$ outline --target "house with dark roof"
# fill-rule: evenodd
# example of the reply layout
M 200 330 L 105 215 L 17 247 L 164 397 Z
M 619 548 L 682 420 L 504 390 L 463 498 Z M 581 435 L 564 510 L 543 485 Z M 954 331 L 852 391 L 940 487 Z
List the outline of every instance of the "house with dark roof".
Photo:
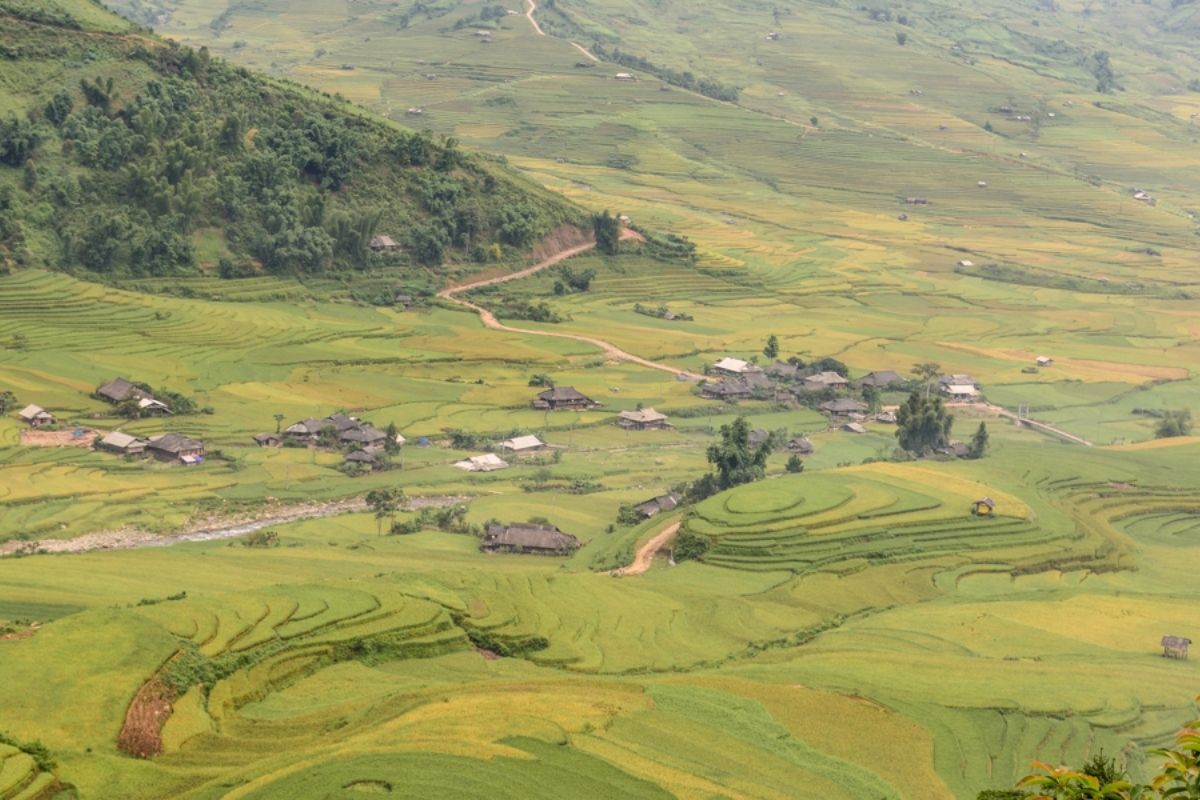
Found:
M 163 461 L 176 461 L 186 464 L 194 464 L 202 462 L 205 451 L 203 443 L 177 433 L 167 433 L 156 437 L 152 437 L 146 445 L 145 450 L 156 458 Z
M 815 448 L 813 444 L 807 437 L 801 436 L 792 439 L 786 444 L 786 448 L 789 452 L 801 455 L 809 455 L 815 452 Z
M 36 428 L 52 424 L 56 421 L 54 415 L 37 405 L 31 404 L 18 412 L 18 417 L 31 427 Z
M 852 382 L 853 387 L 859 389 L 869 386 L 881 389 L 888 388 L 905 382 L 905 378 L 894 371 L 888 370 L 881 371 L 873 371 Z
M 340 431 L 338 438 L 340 442 L 368 446 L 379 445 L 387 439 L 387 433 L 369 424 L 358 425 L 354 427 L 347 428 Z
M 326 422 L 337 431 L 340 433 L 348 430 L 360 428 L 361 424 L 357 419 L 343 414 L 332 414 L 325 418 L 324 422 Z
M 710 399 L 729 401 L 752 398 L 754 391 L 746 381 L 732 379 L 723 381 L 706 383 L 701 388 L 701 396 Z
M 149 396 L 145 391 L 123 377 L 118 377 L 100 386 L 94 394 L 114 404 L 121 403 L 131 398 L 140 399 Z
M 617 425 L 627 430 L 658 430 L 670 427 L 667 416 L 651 408 L 619 412 L 617 420 Z
M 274 433 L 261 433 L 254 436 L 254 440 L 259 447 L 279 447 L 282 443 L 282 435 Z
M 787 382 L 795 381 L 800 378 L 801 369 L 794 365 L 786 362 L 776 361 L 765 369 L 766 375 L 776 380 Z
M 835 417 L 847 417 L 855 415 L 862 415 L 867 412 L 868 406 L 863 402 L 850 398 L 838 398 L 820 404 L 819 409 Z
M 569 386 L 554 387 L 538 394 L 532 405 L 534 409 L 543 410 L 585 410 L 597 407 L 598 403 Z
M 975 501 L 972 505 L 972 514 L 975 516 L 993 516 L 995 508 L 995 502 L 989 497 L 984 497 Z
M 327 420 L 317 420 L 313 418 L 306 418 L 287 427 L 284 432 L 288 438 L 297 441 L 311 441 L 316 439 L 323 430 L 334 427 L 332 423 Z
M 846 387 L 850 382 L 838 373 L 830 371 L 823 371 L 803 378 L 802 385 L 804 389 L 811 392 L 820 391 L 827 389 L 840 389 Z
M 348 463 L 361 464 L 369 467 L 374 470 L 381 468 L 382 465 L 377 454 L 371 450 L 363 449 L 356 449 L 345 456 L 344 461 Z
M 650 499 L 635 505 L 633 509 L 644 519 L 649 519 L 663 512 L 673 510 L 679 506 L 680 499 L 675 493 L 670 493 Z
M 510 525 L 494 524 L 487 527 L 480 549 L 485 552 L 496 553 L 508 553 L 568 556 L 581 546 L 581 542 L 575 537 L 563 532 L 553 525 L 529 523 L 516 523 Z
M 748 435 L 748 443 L 750 447 L 756 449 L 771 441 L 771 434 L 769 430 L 758 428 L 750 431 Z

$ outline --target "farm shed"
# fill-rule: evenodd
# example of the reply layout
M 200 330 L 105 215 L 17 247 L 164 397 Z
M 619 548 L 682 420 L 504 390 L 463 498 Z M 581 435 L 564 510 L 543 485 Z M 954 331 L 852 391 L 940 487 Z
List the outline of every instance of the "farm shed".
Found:
M 254 436 L 254 440 L 259 447 L 278 447 L 282 442 L 282 437 L 280 434 L 268 433 L 261 433 Z
M 651 408 L 621 412 L 618 416 L 617 425 L 627 430 L 658 430 L 670 427 L 667 416 Z
M 115 404 L 123 402 L 131 398 L 142 398 L 147 396 L 145 392 L 131 382 L 121 377 L 117 377 L 99 387 L 96 391 L 96 395 Z
M 168 461 L 177 461 L 187 464 L 194 464 L 202 461 L 205 452 L 203 443 L 189 438 L 174 432 L 152 437 L 145 446 L 146 451 L 159 460 Z
M 1036 360 L 1037 366 L 1042 367 L 1050 366 L 1054 363 L 1054 359 L 1050 357 L 1046 356 L 1039 356 Z
M 972 514 L 975 516 L 993 516 L 995 509 L 995 503 L 990 497 L 984 497 L 972 503 Z
M 110 452 L 114 452 L 123 455 L 139 455 L 145 452 L 147 442 L 129 434 L 118 431 L 113 431 L 106 435 L 97 442 L 96 447 Z
M 866 429 L 861 423 L 855 422 L 851 422 L 842 426 L 841 429 L 844 432 L 859 434 L 863 434 L 868 433 Z
M 969 385 L 978 388 L 979 384 L 971 375 L 967 374 L 956 373 L 942 376 L 939 379 L 939 384 L 944 386 L 952 384 L 959 385 Z
M 1170 635 L 1164 635 L 1160 642 L 1163 649 L 1163 657 L 1184 660 L 1188 659 L 1188 648 L 1191 643 L 1191 639 Z
M 771 441 L 771 434 L 768 430 L 761 428 L 757 428 L 750 431 L 748 435 L 748 445 L 752 448 L 756 449 Z
M 564 533 L 555 526 L 530 523 L 517 523 L 508 526 L 497 524 L 488 526 L 480 549 L 485 552 L 500 553 L 514 553 L 564 556 L 569 555 L 581 546 L 581 542 L 572 535 Z
M 371 240 L 369 246 L 371 250 L 377 253 L 394 252 L 401 250 L 401 245 L 388 235 L 376 235 Z
M 512 452 L 519 455 L 541 452 L 547 448 L 546 444 L 535 435 L 526 435 L 508 439 L 497 444 L 498 448 Z
M 508 468 L 509 464 L 494 454 L 490 453 L 471 457 L 462 461 L 456 462 L 454 466 L 465 471 L 478 472 L 488 472 Z
M 777 380 L 784 381 L 793 381 L 799 378 L 800 368 L 786 362 L 776 361 L 768 366 L 765 371 L 767 375 Z
M 574 387 L 568 386 L 564 387 L 554 387 L 538 394 L 532 405 L 534 409 L 545 410 L 558 410 L 562 409 L 575 410 L 584 410 L 597 407 L 599 404 L 576 390 Z
M 49 412 L 37 405 L 31 404 L 18 412 L 18 416 L 31 427 L 36 428 L 55 423 L 55 417 Z
M 139 399 L 137 404 L 138 408 L 142 415 L 159 417 L 169 415 L 173 413 L 169 406 L 162 402 L 152 397 L 147 396 Z
M 636 505 L 634 507 L 638 514 L 644 519 L 649 519 L 664 511 L 671 511 L 678 507 L 680 499 L 675 493 L 669 493 L 664 495 L 656 497 Z

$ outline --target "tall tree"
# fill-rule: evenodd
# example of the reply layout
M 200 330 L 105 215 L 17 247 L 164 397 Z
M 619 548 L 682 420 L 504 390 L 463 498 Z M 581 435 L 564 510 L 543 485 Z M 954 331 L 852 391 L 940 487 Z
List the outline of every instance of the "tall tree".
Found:
M 281 424 L 285 417 L 285 415 L 281 413 L 276 413 L 273 417 L 276 423 L 276 433 L 278 434 L 281 428 Z
M 717 469 L 716 479 L 720 490 L 761 479 L 765 473 L 765 465 L 770 452 L 770 439 L 757 448 L 752 448 L 749 442 L 750 429 L 745 417 L 738 417 L 735 421 L 720 428 L 721 441 L 710 446 L 707 452 L 707 458 Z
M 374 514 L 377 524 L 377 533 L 381 534 L 382 520 L 389 519 L 394 525 L 396 513 L 404 501 L 404 491 L 397 487 L 392 488 L 373 490 L 367 493 L 366 500 L 367 506 Z
M 985 455 L 989 445 L 989 435 L 985 423 L 981 421 L 976 431 L 973 435 L 969 447 L 969 457 L 973 459 L 981 458 Z
M 903 450 L 919 455 L 923 455 L 948 444 L 953 422 L 953 416 L 947 412 L 940 397 L 923 396 L 914 391 L 898 410 L 896 435 L 899 445 Z
M 941 365 L 935 362 L 923 362 L 913 366 L 911 373 L 920 377 L 926 388 L 926 395 L 930 395 L 930 389 L 933 379 L 941 373 Z
M 620 233 L 620 223 L 618 218 L 611 215 L 609 211 L 605 209 L 604 213 L 593 216 L 593 225 L 597 248 L 600 252 L 612 255 L 616 255 L 619 249 Z
M 17 399 L 14 393 L 10 390 L 0 391 L 0 415 L 4 415 L 17 405 Z
M 774 334 L 770 334 L 763 349 L 763 354 L 769 359 L 775 359 L 779 354 L 779 342 L 777 336 Z

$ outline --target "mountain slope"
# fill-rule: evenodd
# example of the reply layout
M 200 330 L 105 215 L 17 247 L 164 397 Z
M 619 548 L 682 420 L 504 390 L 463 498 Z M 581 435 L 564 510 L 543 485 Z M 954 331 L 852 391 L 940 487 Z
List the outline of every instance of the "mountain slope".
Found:
M 454 140 L 403 131 L 360 112 L 342 100 L 268 80 L 210 58 L 207 53 L 157 40 L 86 0 L 57 0 L 50 4 L 3 0 L 0 8 L 0 178 L 0 202 L 6 221 L 0 229 L 0 263 L 79 268 L 102 273 L 141 275 L 184 274 L 218 266 L 223 274 L 316 272 L 364 266 L 370 262 L 368 244 L 377 233 L 391 235 L 406 251 L 387 255 L 388 262 L 438 265 L 445 259 L 494 260 L 523 249 L 557 226 L 580 219 L 578 210 L 485 157 L 461 151 Z

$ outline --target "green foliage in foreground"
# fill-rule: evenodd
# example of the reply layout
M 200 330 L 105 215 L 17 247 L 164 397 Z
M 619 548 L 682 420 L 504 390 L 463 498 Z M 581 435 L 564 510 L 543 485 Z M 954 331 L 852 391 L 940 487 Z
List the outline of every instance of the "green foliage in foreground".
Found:
M 924 454 L 948 444 L 954 418 L 946 410 L 941 398 L 922 395 L 914 391 L 905 403 L 901 405 L 897 413 L 897 424 L 896 437 L 900 447 L 906 451 L 917 454 Z M 986 437 L 982 444 L 986 448 Z
M 1175 737 L 1176 747 L 1151 750 L 1149 754 L 1167 759 L 1148 784 L 1132 782 L 1124 771 L 1117 768 L 1114 759 L 1105 759 L 1102 752 L 1078 770 L 1063 766 L 1056 767 L 1043 762 L 1033 762 L 1038 771 L 1021 780 L 1017 786 L 1033 788 L 1037 792 L 1033 800 L 1149 800 L 1153 798 L 1177 798 L 1191 800 L 1200 797 L 1200 720 L 1192 720 Z
M 366 266 L 375 234 L 389 234 L 407 248 L 407 255 L 390 252 L 382 258 L 437 264 L 457 253 L 483 260 L 491 243 L 523 249 L 560 223 L 583 221 L 565 202 L 515 180 L 499 166 L 460 150 L 454 139 L 406 132 L 356 113 L 344 103 L 274 82 L 209 58 L 207 51 L 160 43 L 147 36 L 86 36 L 62 21 L 29 19 L 3 26 L 0 48 L 14 56 L 0 62 L 0 85 L 22 86 L 7 76 L 49 70 L 54 62 L 88 62 L 77 81 L 53 81 L 28 90 L 0 89 L 0 106 L 25 108 L 25 114 L 0 117 L 0 186 L 6 170 L 21 171 L 20 188 L 6 191 L 3 203 L 8 221 L 0 230 L 0 263 L 67 265 L 105 274 L 166 275 L 189 273 L 219 254 L 222 276 L 246 275 L 260 269 L 275 273 L 307 273 Z M 220 232 L 217 253 L 198 254 L 195 236 L 214 229 Z

